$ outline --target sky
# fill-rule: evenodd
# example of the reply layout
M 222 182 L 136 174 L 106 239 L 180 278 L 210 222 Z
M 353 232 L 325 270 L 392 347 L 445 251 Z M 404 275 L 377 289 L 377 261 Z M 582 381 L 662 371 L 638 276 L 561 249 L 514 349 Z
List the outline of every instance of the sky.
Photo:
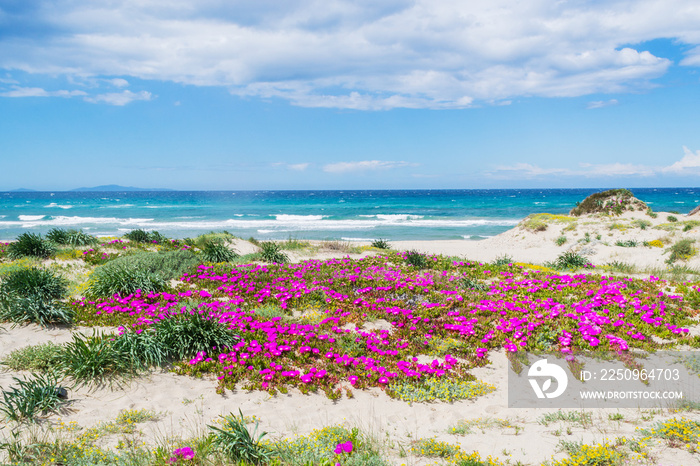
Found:
M 700 3 L 696 0 L 353 0 L 0 0 L 0 189 L 62 190 L 107 184 L 188 190 L 310 189 L 447 189 L 609 187 L 697 187 L 700 180 Z

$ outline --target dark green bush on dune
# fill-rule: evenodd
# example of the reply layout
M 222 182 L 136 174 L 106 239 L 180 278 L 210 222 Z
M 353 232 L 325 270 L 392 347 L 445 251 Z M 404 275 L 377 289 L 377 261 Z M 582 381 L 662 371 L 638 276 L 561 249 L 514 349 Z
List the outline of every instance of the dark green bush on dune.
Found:
M 97 239 L 93 236 L 83 232 L 82 230 L 73 230 L 75 229 L 67 230 L 58 228 L 54 228 L 46 234 L 46 239 L 56 244 L 63 245 L 67 245 L 75 247 L 80 246 L 84 246 L 96 243 Z
M 170 318 L 161 320 L 152 326 L 157 338 L 168 351 L 170 356 L 178 360 L 195 356 L 198 352 L 205 351 L 209 352 L 212 348 L 233 347 L 241 338 L 231 331 L 226 325 L 196 312 L 192 315 L 186 314 L 177 315 Z
M 202 252 L 204 260 L 208 262 L 219 263 L 232 261 L 239 257 L 239 255 L 225 244 L 223 240 L 214 240 L 206 243 L 203 248 Z
M 51 242 L 44 239 L 39 235 L 33 233 L 25 232 L 18 236 L 15 242 L 10 243 L 7 248 L 8 256 L 12 259 L 17 259 L 23 257 L 30 257 L 47 258 L 55 254 L 56 248 Z
M 4 276 L 0 288 L 0 320 L 10 321 L 15 323 L 32 322 L 44 326 L 55 324 L 67 324 L 72 322 L 74 312 L 63 303 L 59 301 L 67 295 L 68 285 L 67 281 L 47 270 L 36 268 L 29 268 L 13 271 Z

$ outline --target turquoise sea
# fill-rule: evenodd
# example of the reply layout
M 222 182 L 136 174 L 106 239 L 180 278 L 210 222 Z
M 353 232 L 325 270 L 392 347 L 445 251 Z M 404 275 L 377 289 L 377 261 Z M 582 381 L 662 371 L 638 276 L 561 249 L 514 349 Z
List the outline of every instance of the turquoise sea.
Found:
M 42 234 L 55 227 L 80 229 L 97 236 L 120 235 L 133 229 L 156 230 L 167 236 L 178 238 L 197 235 L 205 232 L 226 230 L 238 236 L 262 239 L 317 239 L 368 240 L 382 238 L 393 240 L 422 239 L 455 239 L 476 240 L 499 234 L 511 228 L 529 214 L 542 212 L 567 213 L 576 203 L 599 189 L 497 189 L 491 190 L 386 190 L 338 191 L 194 191 L 120 192 L 0 192 L 0 240 L 10 240 L 26 230 Z M 657 211 L 676 211 L 684 215 L 700 203 L 700 188 L 639 188 L 631 191 Z

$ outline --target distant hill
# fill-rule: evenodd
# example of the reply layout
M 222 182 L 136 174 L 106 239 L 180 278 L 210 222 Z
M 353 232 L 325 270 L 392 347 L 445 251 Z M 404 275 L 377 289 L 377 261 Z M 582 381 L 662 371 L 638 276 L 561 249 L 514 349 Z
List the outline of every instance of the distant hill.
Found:
M 102 186 L 90 187 L 85 187 L 77 188 L 70 191 L 73 192 L 116 192 L 114 191 L 123 192 L 146 191 L 173 191 L 172 189 L 154 188 L 149 188 L 129 187 L 117 185 L 100 185 Z
M 19 188 L 17 189 L 11 190 L 8 192 L 37 192 L 36 190 L 24 188 Z

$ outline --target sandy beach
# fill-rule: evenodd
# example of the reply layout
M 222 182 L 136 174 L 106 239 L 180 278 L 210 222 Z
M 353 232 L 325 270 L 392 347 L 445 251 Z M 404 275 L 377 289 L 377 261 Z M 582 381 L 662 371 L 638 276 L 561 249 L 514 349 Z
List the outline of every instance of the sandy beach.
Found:
M 490 364 L 469 370 L 477 379 L 495 387 L 493 392 L 472 399 L 449 402 L 411 403 L 389 397 L 382 389 L 375 387 L 353 391 L 353 398 L 330 399 L 323 393 L 302 394 L 295 389 L 273 395 L 263 391 L 238 389 L 217 395 L 215 375 L 206 375 L 201 378 L 179 375 L 165 369 L 155 369 L 136 378 L 102 386 L 85 386 L 69 389 L 69 403 L 58 413 L 49 415 L 38 424 L 28 426 L 26 432 L 48 430 L 54 435 L 70 436 L 115 418 L 124 410 L 147 410 L 156 414 L 153 419 L 138 424 L 137 432 L 125 436 L 148 445 L 176 445 L 183 439 L 204 435 L 219 416 L 240 411 L 261 421 L 259 428 L 268 433 L 268 439 L 293 438 L 327 426 L 340 425 L 357 428 L 374 441 L 388 464 L 424 465 L 445 463 L 446 459 L 425 456 L 411 450 L 419 439 L 430 439 L 460 446 L 464 452 L 479 452 L 482 458 L 493 457 L 505 464 L 537 465 L 567 457 L 565 442 L 581 442 L 588 445 L 614 443 L 617 438 L 635 438 L 639 431 L 673 418 L 700 419 L 697 408 L 678 412 L 666 409 L 623 408 L 619 409 L 567 409 L 563 412 L 586 413 L 586 422 L 561 420 L 549 423 L 542 421 L 558 410 L 508 408 L 506 350 L 489 351 Z M 655 219 L 642 212 L 627 212 L 620 216 L 575 217 L 556 216 L 529 218 L 508 232 L 482 241 L 391 241 L 392 251 L 416 251 L 487 263 L 504 258 L 512 262 L 545 266 L 566 251 L 577 252 L 597 267 L 580 273 L 606 274 L 606 263 L 628 264 L 641 277 L 667 268 L 668 246 L 684 238 L 696 239 L 700 228 L 694 218 L 658 212 Z M 92 333 L 92 327 L 42 328 L 34 324 L 14 326 L 6 322 L 0 326 L 0 360 L 6 359 L 12 352 L 28 346 L 49 342 L 65 344 L 74 332 Z M 692 450 L 657 441 L 649 443 L 647 460 L 635 460 L 635 464 L 696 465 L 699 457 Z M 323 248 L 323 244 L 310 242 L 313 247 L 287 251 L 292 262 L 349 257 L 355 259 L 385 253 L 380 250 L 367 248 L 350 252 Z M 126 437 L 118 433 L 101 437 L 97 443 L 103 448 L 115 448 Z M 26 376 L 27 372 L 6 370 L 0 373 L 0 386 L 7 388 L 13 384 L 13 377 Z M 255 252 L 258 246 L 236 238 L 229 245 L 242 254 Z M 681 263 L 688 269 L 700 267 L 700 258 L 695 256 Z M 10 424 L 4 424 L 0 430 L 0 439 L 9 438 Z M 82 272 L 78 260 L 64 262 L 74 265 L 71 273 Z M 374 328 L 392 328 L 391 323 L 379 320 Z M 688 328 L 691 336 L 700 334 L 700 325 Z M 460 425 L 469 427 L 457 434 L 452 431 Z

